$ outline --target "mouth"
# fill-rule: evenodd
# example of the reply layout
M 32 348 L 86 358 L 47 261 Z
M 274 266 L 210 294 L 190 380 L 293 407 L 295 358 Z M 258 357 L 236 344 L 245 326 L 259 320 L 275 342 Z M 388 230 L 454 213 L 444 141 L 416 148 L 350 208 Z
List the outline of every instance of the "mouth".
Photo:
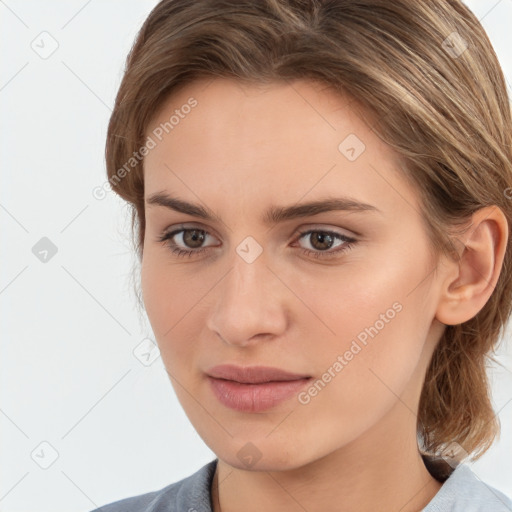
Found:
M 224 365 L 220 367 L 215 367 L 209 370 L 208 375 L 211 390 L 220 403 L 227 407 L 240 412 L 249 412 L 253 413 L 268 410 L 289 399 L 295 395 L 312 380 L 311 376 L 295 374 L 279 369 L 267 367 L 254 367 L 244 368 L 231 365 Z

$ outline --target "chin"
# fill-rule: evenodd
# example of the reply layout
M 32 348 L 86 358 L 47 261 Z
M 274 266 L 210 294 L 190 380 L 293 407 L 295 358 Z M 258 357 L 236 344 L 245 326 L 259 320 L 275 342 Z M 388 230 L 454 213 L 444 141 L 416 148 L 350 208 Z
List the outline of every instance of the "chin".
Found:
M 297 469 L 307 464 L 313 460 L 308 453 L 302 451 L 298 453 L 298 446 L 294 443 L 289 447 L 283 445 L 281 441 L 276 439 L 276 444 L 271 443 L 268 438 L 264 441 L 258 442 L 247 441 L 242 443 L 238 443 L 231 450 L 231 447 L 221 450 L 216 451 L 217 457 L 232 467 L 242 470 L 253 471 L 287 471 Z

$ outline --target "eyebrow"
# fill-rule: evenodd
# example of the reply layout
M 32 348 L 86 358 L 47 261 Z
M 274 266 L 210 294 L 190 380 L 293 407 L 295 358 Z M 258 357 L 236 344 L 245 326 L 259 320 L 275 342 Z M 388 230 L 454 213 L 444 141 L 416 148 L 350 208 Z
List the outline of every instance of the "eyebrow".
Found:
M 366 212 L 382 212 L 375 206 L 346 197 L 336 198 L 329 197 L 324 199 L 288 206 L 271 206 L 264 214 L 261 221 L 268 226 L 292 219 L 316 215 L 324 212 L 335 211 Z M 164 192 L 158 192 L 149 196 L 146 200 L 147 205 L 156 205 L 206 220 L 222 223 L 221 218 L 211 210 L 200 205 L 191 203 L 171 196 Z

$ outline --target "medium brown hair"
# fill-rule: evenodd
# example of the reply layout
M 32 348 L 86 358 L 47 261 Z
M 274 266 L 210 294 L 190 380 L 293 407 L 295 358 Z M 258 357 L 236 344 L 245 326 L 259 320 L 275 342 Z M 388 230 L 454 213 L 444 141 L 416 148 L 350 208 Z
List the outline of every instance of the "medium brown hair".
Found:
M 155 7 L 143 25 L 130 52 L 108 128 L 106 147 L 107 175 L 114 191 L 131 205 L 134 247 L 140 260 L 143 252 L 145 225 L 143 159 L 132 161 L 132 169 L 125 165 L 145 143 L 148 124 L 169 95 L 198 78 L 219 77 L 260 84 L 307 78 L 325 84 L 363 106 L 373 131 L 396 151 L 403 162 L 401 173 L 419 192 L 424 220 L 434 254 L 454 254 L 453 235 L 467 228 L 472 214 L 484 206 L 495 205 L 505 213 L 509 228 L 512 224 L 512 127 L 510 105 L 504 77 L 491 43 L 477 18 L 462 2 L 455 0 L 163 0 Z M 499 422 L 492 408 L 486 365 L 502 336 L 512 308 L 512 240 L 509 236 L 501 273 L 491 297 L 475 317 L 461 324 L 446 326 L 426 373 L 418 410 L 418 441 L 424 454 L 438 454 L 451 443 L 457 443 L 475 460 L 487 450 L 499 433 Z

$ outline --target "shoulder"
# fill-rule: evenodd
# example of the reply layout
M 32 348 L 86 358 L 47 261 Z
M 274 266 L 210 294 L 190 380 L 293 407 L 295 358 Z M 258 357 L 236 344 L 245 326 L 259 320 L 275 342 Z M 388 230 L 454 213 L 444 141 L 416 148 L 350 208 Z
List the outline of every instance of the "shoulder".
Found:
M 512 512 L 512 500 L 500 491 L 480 480 L 467 464 L 459 464 L 443 484 L 441 488 L 428 505 L 424 508 L 422 512 Z
M 90 512 L 189 512 L 194 510 L 198 512 L 211 512 L 210 491 L 217 461 L 215 458 L 193 474 L 177 482 L 171 484 L 159 490 L 122 499 L 102 506 Z

